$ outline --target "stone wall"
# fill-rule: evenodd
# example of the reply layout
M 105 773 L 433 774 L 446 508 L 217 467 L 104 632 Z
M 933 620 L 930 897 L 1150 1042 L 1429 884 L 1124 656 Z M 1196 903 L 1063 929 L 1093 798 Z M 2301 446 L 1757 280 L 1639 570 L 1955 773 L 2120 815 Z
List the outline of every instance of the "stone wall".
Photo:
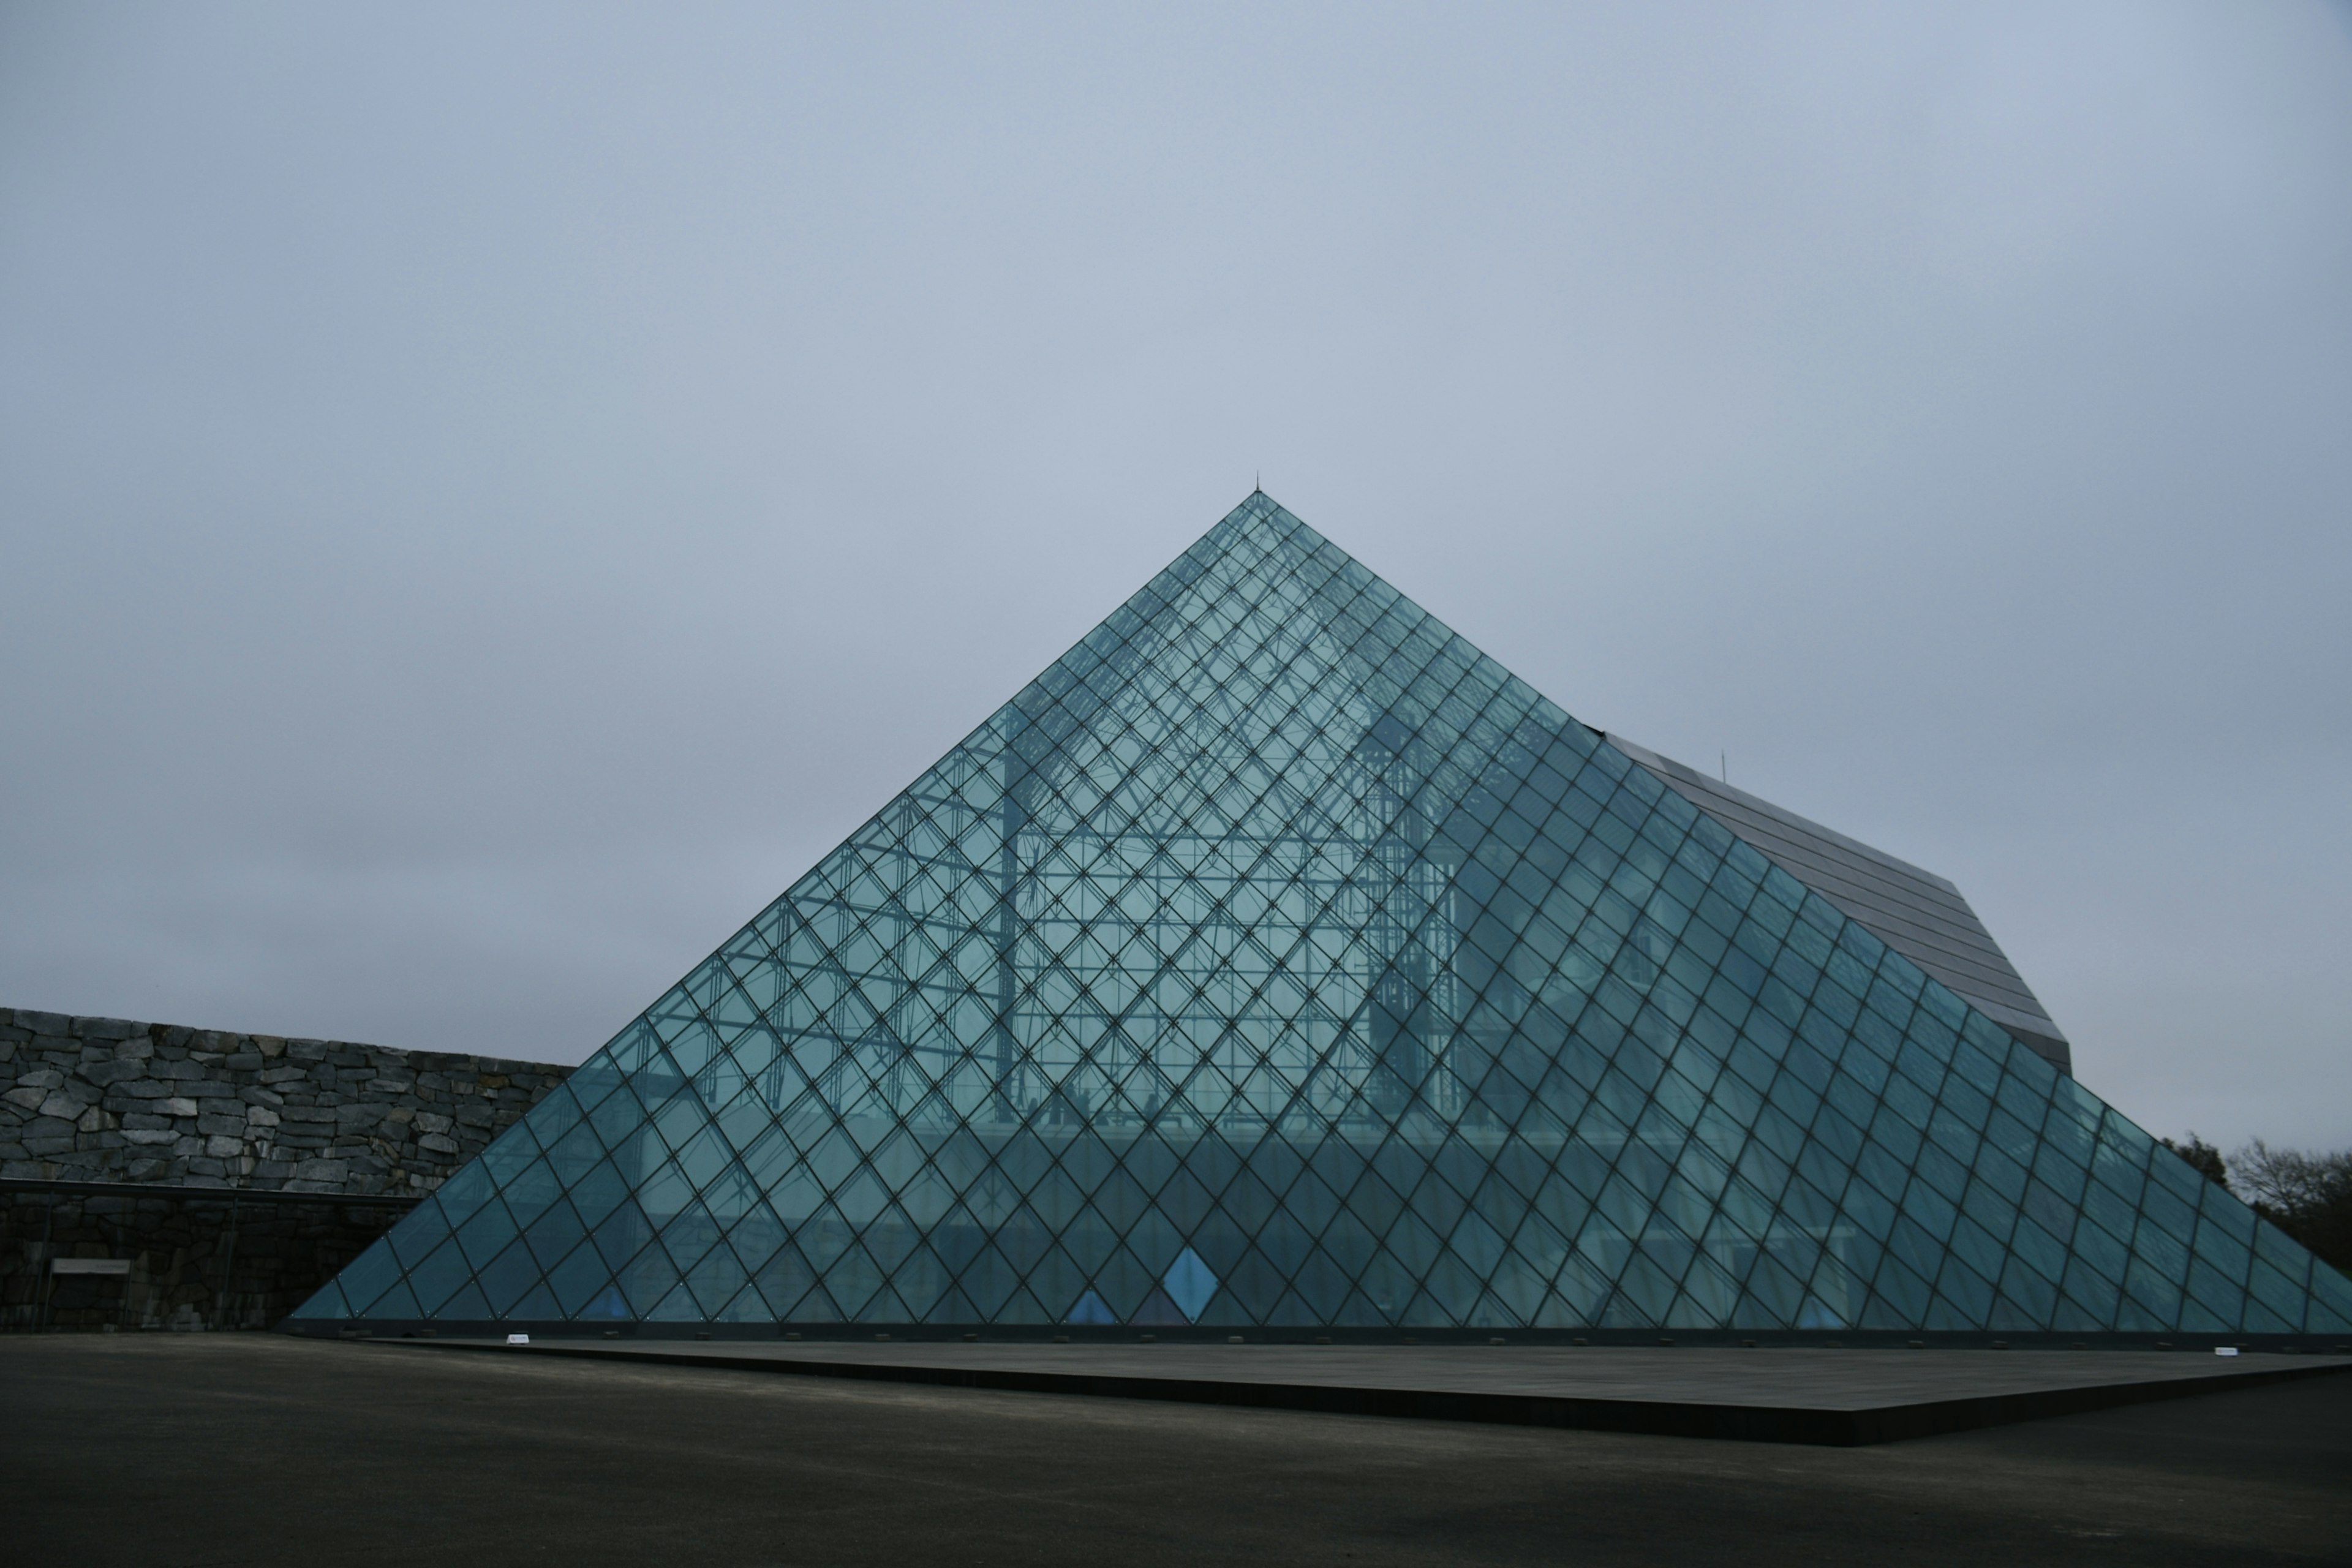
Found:
M 0 1008 L 0 1177 L 133 1182 L 346 1194 L 421 1194 L 433 1189 L 571 1073 L 572 1068 L 477 1057 Z
M 291 1310 L 571 1073 L 572 1067 L 0 1008 L 0 1329 L 263 1329 Z M 109 1264 L 121 1272 L 57 1272 L 58 1260 Z

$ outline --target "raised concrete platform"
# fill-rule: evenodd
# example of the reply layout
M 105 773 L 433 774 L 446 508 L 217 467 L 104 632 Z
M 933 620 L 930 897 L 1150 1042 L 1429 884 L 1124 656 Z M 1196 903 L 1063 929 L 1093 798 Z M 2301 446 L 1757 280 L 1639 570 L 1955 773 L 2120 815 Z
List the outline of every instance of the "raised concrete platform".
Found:
M 2352 1356 L 2137 1352 L 1288 1345 L 611 1342 L 562 1338 L 520 1347 L 481 1339 L 381 1340 L 376 1344 L 1019 1391 L 1836 1446 L 1885 1442 L 2340 1372 L 2352 1366 Z

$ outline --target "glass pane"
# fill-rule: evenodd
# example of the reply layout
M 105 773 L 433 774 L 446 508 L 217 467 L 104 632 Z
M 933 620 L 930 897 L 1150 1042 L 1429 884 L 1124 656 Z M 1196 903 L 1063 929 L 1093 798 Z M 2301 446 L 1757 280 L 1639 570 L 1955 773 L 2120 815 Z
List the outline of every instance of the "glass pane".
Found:
M 1675 779 L 1580 725 L 1263 495 L 1254 495 L 749 923 L 348 1271 L 316 1309 L 702 1321 L 1391 1323 L 1947 1328 L 2336 1321 L 2305 1254 L 1865 929 Z

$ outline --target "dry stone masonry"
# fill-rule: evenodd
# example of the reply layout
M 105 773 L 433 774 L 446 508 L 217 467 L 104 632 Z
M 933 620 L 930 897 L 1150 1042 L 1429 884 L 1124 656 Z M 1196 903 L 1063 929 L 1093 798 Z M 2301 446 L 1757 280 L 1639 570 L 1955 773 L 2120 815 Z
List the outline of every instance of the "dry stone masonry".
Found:
M 0 1008 L 0 1330 L 263 1328 L 279 1321 L 571 1073 L 571 1067 Z
M 147 1183 L 358 1194 L 417 1195 L 431 1191 L 571 1073 L 572 1068 L 479 1057 L 0 1008 L 0 1177 Z

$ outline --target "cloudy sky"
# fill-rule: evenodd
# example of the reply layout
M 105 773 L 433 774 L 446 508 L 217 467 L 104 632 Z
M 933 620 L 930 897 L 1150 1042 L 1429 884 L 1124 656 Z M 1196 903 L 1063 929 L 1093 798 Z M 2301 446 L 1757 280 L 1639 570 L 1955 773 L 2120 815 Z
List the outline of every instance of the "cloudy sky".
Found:
M 0 51 L 0 1004 L 566 1061 L 579 1059 L 1246 493 L 1254 480 L 1573 712 L 1957 879 L 2072 1038 L 2083 1079 L 2158 1131 L 2352 1143 L 2352 8 L 2340 4 L 1305 7 L 62 5 L 5 0 Z

